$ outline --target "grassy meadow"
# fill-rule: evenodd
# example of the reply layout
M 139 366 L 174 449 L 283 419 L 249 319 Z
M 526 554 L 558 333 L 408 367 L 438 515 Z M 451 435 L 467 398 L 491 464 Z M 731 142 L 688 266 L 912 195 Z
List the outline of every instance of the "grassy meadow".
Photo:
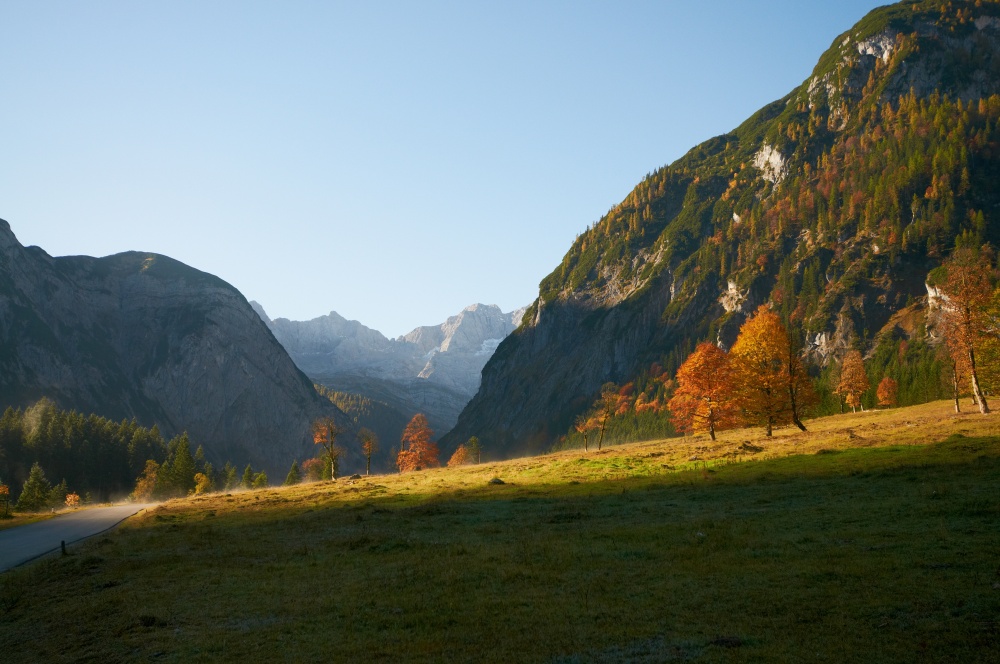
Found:
M 1000 658 L 1000 420 L 997 415 L 953 414 L 948 402 L 903 409 L 843 415 L 808 421 L 809 433 L 781 429 L 772 440 L 755 431 L 725 432 L 715 443 L 698 436 L 463 467 L 169 501 L 74 549 L 68 557 L 47 559 L 0 575 L 0 635 L 4 662 L 67 661 L 256 661 L 659 662 L 667 661 L 994 662 Z

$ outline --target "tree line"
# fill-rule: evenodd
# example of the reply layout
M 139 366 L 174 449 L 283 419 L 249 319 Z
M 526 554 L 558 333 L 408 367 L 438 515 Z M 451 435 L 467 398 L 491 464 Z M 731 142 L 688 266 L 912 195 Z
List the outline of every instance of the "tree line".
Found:
M 166 442 L 157 427 L 143 428 L 133 420 L 113 421 L 97 415 L 61 410 L 49 399 L 45 398 L 25 409 L 7 408 L 0 419 L 0 515 L 11 510 L 29 512 L 130 497 L 140 501 L 165 499 L 217 490 L 260 487 L 268 484 L 266 473 L 254 470 L 249 464 L 241 473 L 229 462 L 217 469 L 206 459 L 202 446 L 194 447 L 186 432 Z
M 340 471 L 341 460 L 346 451 L 337 441 L 347 430 L 330 417 L 323 417 L 313 423 L 313 442 L 322 448 L 321 456 L 304 462 L 301 466 L 294 461 L 285 480 L 286 486 L 301 482 L 328 479 L 337 479 Z M 402 433 L 399 447 L 392 450 L 396 466 L 401 473 L 421 470 L 440 466 L 440 451 L 434 439 L 434 434 L 424 414 L 418 412 L 411 419 Z M 459 445 L 447 463 L 449 467 L 480 463 L 482 459 L 482 448 L 478 438 L 474 435 L 466 443 Z M 379 437 L 366 427 L 357 432 L 356 438 L 366 462 L 366 475 L 370 474 L 372 456 L 380 450 Z

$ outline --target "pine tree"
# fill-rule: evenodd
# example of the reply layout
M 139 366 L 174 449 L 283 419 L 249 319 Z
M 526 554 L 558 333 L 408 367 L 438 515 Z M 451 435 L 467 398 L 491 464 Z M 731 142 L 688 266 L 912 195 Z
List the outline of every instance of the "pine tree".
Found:
M 465 446 L 469 453 L 469 462 L 478 464 L 481 463 L 482 446 L 477 436 L 471 436 L 465 444 Z
M 42 510 L 48 505 L 50 493 L 52 488 L 39 464 L 37 462 L 32 465 L 28 477 L 23 486 L 22 491 L 15 506 L 16 511 L 29 512 Z
M 285 487 L 298 484 L 302 481 L 302 475 L 296 459 L 292 464 L 284 482 Z
M 237 469 L 232 463 L 227 461 L 222 470 L 223 485 L 224 491 L 231 491 L 239 486 L 238 473 Z
M 245 489 L 249 489 L 253 488 L 254 476 L 252 467 L 249 463 L 246 467 L 242 476 L 241 487 Z
M 63 479 L 60 484 L 56 485 L 50 490 L 48 500 L 48 506 L 52 508 L 57 508 L 62 506 L 69 491 L 67 483 L 65 479 Z

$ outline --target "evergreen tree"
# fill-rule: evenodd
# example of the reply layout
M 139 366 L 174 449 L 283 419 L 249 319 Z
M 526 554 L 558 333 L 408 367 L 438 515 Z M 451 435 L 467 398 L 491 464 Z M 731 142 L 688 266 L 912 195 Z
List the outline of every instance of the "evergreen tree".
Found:
M 253 488 L 254 476 L 252 467 L 249 463 L 246 467 L 242 476 L 241 487 L 245 489 L 249 489 Z
M 477 464 L 481 463 L 481 457 L 482 449 L 480 441 L 477 436 L 471 436 L 465 444 L 465 446 L 469 454 L 469 462 Z
M 174 439 L 168 446 L 172 453 L 172 462 L 170 471 L 172 484 L 178 496 L 186 496 L 195 489 L 195 475 L 197 471 L 195 460 L 191 453 L 189 435 L 185 432 L 180 436 Z
M 49 493 L 48 504 L 49 508 L 58 508 L 63 506 L 65 499 L 69 492 L 68 486 L 64 478 L 61 483 L 52 487 Z
M 296 459 L 292 464 L 284 482 L 285 487 L 298 484 L 302 481 L 302 475 Z
M 29 512 L 42 510 L 47 506 L 52 488 L 39 464 L 35 462 L 31 467 L 28 478 L 25 482 L 15 507 L 16 511 Z
M 231 491 L 239 486 L 238 472 L 236 468 L 232 463 L 227 461 L 222 470 L 223 484 L 224 491 Z

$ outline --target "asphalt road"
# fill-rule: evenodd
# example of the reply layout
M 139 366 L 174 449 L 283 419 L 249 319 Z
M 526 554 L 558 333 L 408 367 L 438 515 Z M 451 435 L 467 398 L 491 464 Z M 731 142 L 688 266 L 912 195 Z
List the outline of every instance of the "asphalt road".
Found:
M 57 516 L 47 520 L 0 531 L 0 573 L 60 548 L 60 543 L 64 541 L 67 545 L 108 530 L 127 518 L 148 507 L 153 504 L 130 504 L 118 506 L 84 509 Z

